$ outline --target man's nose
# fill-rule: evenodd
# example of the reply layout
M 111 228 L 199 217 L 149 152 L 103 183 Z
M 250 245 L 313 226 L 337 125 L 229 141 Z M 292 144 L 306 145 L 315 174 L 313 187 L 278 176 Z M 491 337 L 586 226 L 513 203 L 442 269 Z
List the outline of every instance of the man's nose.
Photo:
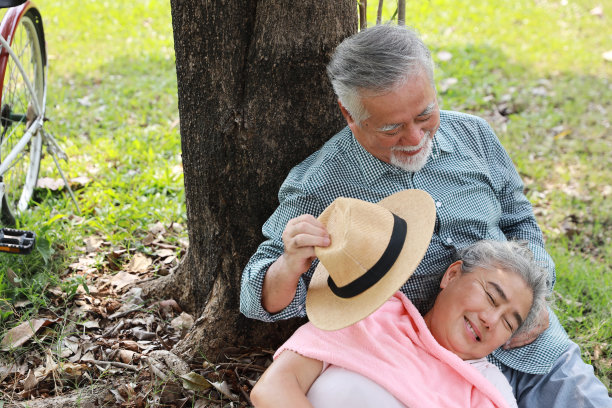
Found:
M 399 143 L 403 146 L 417 146 L 422 140 L 426 132 L 421 128 L 417 126 L 409 126 L 406 130 L 402 135 Z

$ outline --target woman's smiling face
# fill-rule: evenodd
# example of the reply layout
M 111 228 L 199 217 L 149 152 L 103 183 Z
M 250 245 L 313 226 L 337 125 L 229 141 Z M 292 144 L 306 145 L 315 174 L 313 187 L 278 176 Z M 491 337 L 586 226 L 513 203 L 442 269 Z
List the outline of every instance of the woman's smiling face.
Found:
M 471 272 L 463 273 L 461 269 L 462 261 L 457 261 L 448 268 L 440 284 L 442 290 L 436 299 L 434 306 L 425 316 L 426 323 L 438 343 L 465 360 L 481 358 L 489 354 L 506 342 L 526 318 L 533 301 L 532 291 L 518 274 L 493 267 L 489 268 L 475 267 Z

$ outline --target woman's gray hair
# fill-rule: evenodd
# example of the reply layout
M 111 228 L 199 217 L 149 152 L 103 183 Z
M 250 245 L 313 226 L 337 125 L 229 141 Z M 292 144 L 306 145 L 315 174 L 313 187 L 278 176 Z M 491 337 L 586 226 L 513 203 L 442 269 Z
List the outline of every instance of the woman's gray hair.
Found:
M 429 50 L 414 31 L 403 26 L 385 25 L 378 25 L 366 29 L 344 40 L 336 49 L 327 67 L 327 72 L 337 97 L 355 121 L 359 124 L 369 116 L 361 102 L 361 91 L 370 97 L 385 94 L 404 84 L 411 76 L 425 72 L 434 89 L 433 68 L 433 61 Z
M 462 267 L 462 273 L 469 273 L 476 267 L 488 269 L 493 267 L 512 272 L 520 276 L 531 290 L 533 295 L 533 303 L 526 318 L 520 327 L 512 335 L 531 330 L 537 323 L 537 318 L 542 309 L 546 308 L 548 303 L 547 298 L 551 289 L 548 282 L 548 272 L 535 261 L 533 255 L 525 241 L 502 241 L 482 240 L 458 251 L 459 259 L 463 260 Z

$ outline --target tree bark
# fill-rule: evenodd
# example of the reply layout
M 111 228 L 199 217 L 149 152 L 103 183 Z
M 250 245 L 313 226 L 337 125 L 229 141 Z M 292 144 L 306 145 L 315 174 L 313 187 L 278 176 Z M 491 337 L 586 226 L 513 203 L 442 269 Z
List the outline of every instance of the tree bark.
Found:
M 202 353 L 212 360 L 226 346 L 251 346 L 276 347 L 300 322 L 268 324 L 246 319 L 238 310 L 240 279 L 243 267 L 262 240 L 261 227 L 276 207 L 278 189 L 290 168 L 321 146 L 328 138 L 345 125 L 324 70 L 331 54 L 342 39 L 356 31 L 357 18 L 354 0 L 313 1 L 251 0 L 171 0 L 177 71 L 179 112 L 190 249 L 175 273 L 158 281 L 148 292 L 150 296 L 173 295 L 183 308 L 200 317 L 186 338 L 177 345 L 176 351 L 184 356 Z

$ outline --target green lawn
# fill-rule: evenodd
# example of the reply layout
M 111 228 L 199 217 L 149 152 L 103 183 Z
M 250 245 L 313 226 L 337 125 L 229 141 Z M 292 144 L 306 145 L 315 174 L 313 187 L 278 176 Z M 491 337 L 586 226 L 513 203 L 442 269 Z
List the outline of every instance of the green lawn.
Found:
M 437 66 L 437 83 L 442 108 L 471 112 L 489 119 L 520 171 L 558 269 L 554 308 L 572 338 L 582 346 L 584 359 L 594 365 L 597 374 L 610 390 L 612 378 L 611 268 L 612 188 L 612 62 L 605 61 L 602 53 L 612 50 L 612 5 L 608 1 L 601 16 L 590 11 L 603 2 L 582 0 L 574 1 L 518 0 L 506 2 L 432 0 L 408 2 L 407 23 L 417 29 L 432 49 Z M 157 222 L 185 224 L 185 213 L 172 34 L 169 2 L 135 0 L 130 2 L 62 1 L 38 0 L 45 24 L 49 61 L 49 126 L 71 159 L 62 165 L 69 178 L 86 177 L 92 180 L 76 192 L 83 214 L 77 215 L 70 200 L 60 192 L 40 190 L 36 193 L 37 204 L 19 219 L 20 225 L 38 232 L 40 251 L 26 258 L 0 255 L 0 307 L 3 331 L 48 305 L 45 289 L 57 284 L 75 258 L 83 253 L 84 239 L 99 234 L 112 248 L 141 248 L 148 226 Z M 44 156 L 40 177 L 60 178 L 50 157 Z M 8 266 L 22 278 L 22 288 L 15 288 L 3 273 Z M 14 309 L 15 298 L 31 300 L 27 308 Z M 370 1 L 370 22 L 374 19 L 376 2 Z M 388 0 L 386 15 L 392 15 L 394 7 Z M 61 286 L 69 292 L 80 282 Z M 107 260 L 101 258 L 99 264 L 101 269 Z

